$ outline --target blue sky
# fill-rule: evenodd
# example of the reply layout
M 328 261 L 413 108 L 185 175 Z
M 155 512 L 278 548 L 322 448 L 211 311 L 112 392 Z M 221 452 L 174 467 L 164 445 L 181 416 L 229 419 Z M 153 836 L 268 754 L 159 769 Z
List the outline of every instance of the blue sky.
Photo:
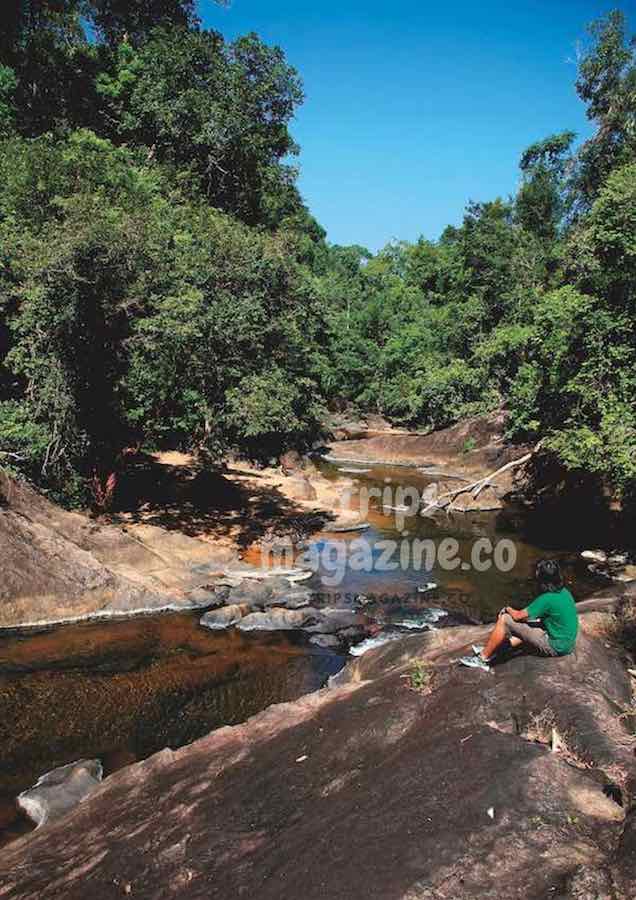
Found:
M 585 138 L 590 128 L 574 89 L 576 45 L 586 39 L 585 26 L 617 4 L 604 5 L 586 0 L 490 0 L 432 4 L 422 0 L 341 0 L 331 3 L 290 0 L 234 0 L 226 10 L 207 0 L 199 0 L 204 26 L 218 29 L 229 38 L 255 30 L 266 42 L 280 45 L 303 78 L 307 98 L 291 128 L 300 146 L 300 189 L 313 214 L 327 230 L 330 242 L 343 244 L 360 243 L 375 251 L 391 239 L 437 238 L 446 224 L 459 224 L 468 199 L 484 200 L 512 193 L 518 183 L 518 158 L 527 145 L 558 130 L 572 129 Z M 633 24 L 636 0 L 624 0 L 622 6 Z

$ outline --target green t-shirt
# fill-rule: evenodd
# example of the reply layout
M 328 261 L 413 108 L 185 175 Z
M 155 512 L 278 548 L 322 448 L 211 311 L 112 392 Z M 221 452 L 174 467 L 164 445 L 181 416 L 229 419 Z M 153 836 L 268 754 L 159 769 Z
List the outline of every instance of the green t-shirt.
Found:
M 539 596 L 527 607 L 528 617 L 532 619 L 540 619 L 546 631 L 551 645 L 558 655 L 568 655 L 574 648 L 578 631 L 578 616 L 574 599 L 568 588 L 563 588 L 559 591 L 544 593 Z

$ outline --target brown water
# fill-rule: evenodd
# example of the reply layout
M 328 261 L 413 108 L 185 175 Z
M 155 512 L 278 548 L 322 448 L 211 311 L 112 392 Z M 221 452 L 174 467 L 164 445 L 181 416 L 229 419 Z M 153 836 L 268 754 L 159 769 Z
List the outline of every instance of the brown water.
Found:
M 405 540 L 409 545 L 414 539 L 432 542 L 437 549 L 448 538 L 458 543 L 457 568 L 450 569 L 443 566 L 438 556 L 431 568 L 413 566 L 413 553 L 407 566 L 398 565 L 394 572 L 355 571 L 348 565 L 338 586 L 323 588 L 326 596 L 343 602 L 359 593 L 378 599 L 371 609 L 384 612 L 388 621 L 395 616 L 402 618 L 404 611 L 430 606 L 439 606 L 459 612 L 473 620 L 488 621 L 505 605 L 523 606 L 535 596 L 536 588 L 533 577 L 534 566 L 541 557 L 549 556 L 560 560 L 566 581 L 577 598 L 581 599 L 608 583 L 590 574 L 580 555 L 580 548 L 573 546 L 563 549 L 567 535 L 564 531 L 561 546 L 548 541 L 542 546 L 523 539 L 517 528 L 517 514 L 511 507 L 500 512 L 439 514 L 433 518 L 417 515 L 405 517 L 400 531 L 395 512 L 384 508 L 382 499 L 372 498 L 367 518 L 370 528 L 361 533 L 323 535 L 323 556 L 329 545 L 362 540 L 370 543 L 375 561 L 379 559 L 378 542 L 395 541 L 399 547 L 393 559 L 399 560 L 399 549 Z M 350 464 L 322 463 L 323 475 L 331 479 L 348 478 L 354 482 L 353 506 L 363 488 L 391 489 L 395 501 L 394 488 L 409 486 L 421 491 L 435 479 L 414 468 Z M 496 567 L 494 553 L 481 556 L 494 564 L 487 571 L 478 571 L 473 564 L 473 548 L 477 539 L 488 538 L 494 548 L 503 541 L 514 544 L 514 565 L 507 572 Z M 435 583 L 439 590 L 418 595 L 417 588 L 428 583 Z M 342 469 L 369 469 L 364 473 L 343 473 Z
M 271 704 L 293 699 L 320 686 L 344 664 L 344 656 L 310 646 L 305 638 L 281 634 L 245 636 L 239 632 L 215 633 L 199 626 L 197 614 L 163 614 L 124 621 L 66 626 L 42 632 L 0 638 L 0 845 L 31 828 L 17 810 L 14 798 L 49 770 L 84 757 L 102 759 L 106 775 L 167 746 L 177 748 L 222 725 L 239 723 Z M 521 540 L 512 528 L 508 514 L 461 514 L 431 518 L 408 517 L 400 532 L 394 514 L 375 502 L 367 518 L 371 527 L 362 534 L 321 535 L 315 542 L 316 548 L 337 550 L 363 537 L 376 561 L 379 555 L 378 542 L 408 538 L 432 539 L 436 544 L 449 537 L 458 540 L 460 565 L 452 572 L 435 563 L 429 570 L 407 566 L 391 572 L 355 571 L 347 562 L 338 585 L 325 585 L 325 567 L 305 585 L 323 596 L 318 604 L 347 606 L 358 593 L 372 597 L 369 612 L 389 626 L 397 621 L 424 619 L 430 607 L 444 607 L 471 619 L 487 620 L 504 604 L 522 605 L 533 596 L 532 568 L 539 557 L 548 553 L 562 560 L 567 580 L 579 600 L 600 584 L 591 577 L 575 552 L 537 546 Z M 323 465 L 328 478 L 352 478 L 357 486 L 413 485 L 421 490 L 431 479 L 410 468 L 349 466 L 370 469 L 366 474 L 341 474 L 336 466 Z M 470 564 L 472 543 L 481 537 L 514 540 L 517 561 L 511 571 L 476 571 Z M 430 594 L 418 594 L 417 586 L 434 581 L 439 587 Z
M 0 843 L 13 839 L 31 828 L 15 807 L 15 797 L 50 769 L 86 757 L 102 759 L 106 775 L 165 747 L 180 747 L 222 725 L 240 723 L 271 704 L 291 700 L 318 688 L 343 665 L 343 656 L 325 652 L 285 635 L 244 636 L 240 632 L 214 633 L 198 625 L 198 615 L 167 614 L 114 622 L 65 626 L 44 633 L 2 638 L 0 644 Z

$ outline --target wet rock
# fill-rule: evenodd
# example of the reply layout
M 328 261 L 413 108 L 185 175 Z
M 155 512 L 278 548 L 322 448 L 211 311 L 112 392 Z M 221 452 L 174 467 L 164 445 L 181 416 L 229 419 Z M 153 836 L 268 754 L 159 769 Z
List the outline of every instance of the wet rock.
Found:
M 227 602 L 231 604 L 242 603 L 249 605 L 254 610 L 261 610 L 273 606 L 297 609 L 310 605 L 311 597 L 310 592 L 294 586 L 294 575 L 289 578 L 283 577 L 276 577 L 266 580 L 260 581 L 245 579 L 230 590 Z
M 325 529 L 326 532 L 331 533 L 349 533 L 366 531 L 370 528 L 370 524 L 365 522 L 360 522 L 358 514 L 356 514 L 352 522 L 343 521 L 344 516 L 337 520 L 336 524 L 330 525 Z
M 615 553 L 610 556 L 607 561 L 610 566 L 626 566 L 630 561 L 629 554 L 625 553 Z
M 226 602 L 231 605 L 240 604 L 246 604 L 253 608 L 262 608 L 272 596 L 273 593 L 271 584 L 266 581 L 259 581 L 248 579 L 244 579 L 238 586 L 231 588 Z
M 250 607 L 245 604 L 232 604 L 206 613 L 200 620 L 201 625 L 212 630 L 217 630 L 226 629 L 239 623 L 250 611 Z
M 606 552 L 597 548 L 596 550 L 586 550 L 581 552 L 581 557 L 586 560 L 592 561 L 593 562 L 605 564 L 607 561 L 608 557 Z
M 364 620 L 361 615 L 351 610 L 331 608 L 326 608 L 318 611 L 318 621 L 314 624 L 306 626 L 306 630 L 311 633 L 334 634 L 345 629 L 358 628 L 364 624 Z
M 311 605 L 312 595 L 309 591 L 295 590 L 289 587 L 286 591 L 277 592 L 265 602 L 265 607 L 272 606 L 280 607 L 295 610 L 305 608 Z
M 627 583 L 636 579 L 636 566 L 631 553 L 615 551 L 611 553 L 600 550 L 586 550 L 581 553 L 582 558 L 589 561 L 588 570 L 594 574 L 608 578 L 614 581 Z
M 317 646 L 324 649 L 337 649 L 341 647 L 342 643 L 340 639 L 334 635 L 320 634 L 319 635 L 315 635 L 310 638 L 310 644 Z
M 226 593 L 223 591 L 212 590 L 204 588 L 197 588 L 187 594 L 187 600 L 190 607 L 195 609 L 200 608 L 205 608 L 216 609 L 222 607 L 226 601 Z
M 41 777 L 35 786 L 19 795 L 17 802 L 20 809 L 39 827 L 62 816 L 75 807 L 98 787 L 102 780 L 103 770 L 100 760 L 93 759 L 80 761 L 55 769 Z
M 243 618 L 237 624 L 237 628 L 242 631 L 261 631 L 294 630 L 306 628 L 318 619 L 319 615 L 315 609 L 310 608 L 299 610 L 295 610 L 279 608 L 273 608 L 265 612 L 257 612 L 251 613 Z
M 357 643 L 369 636 L 371 629 L 365 625 L 361 625 L 357 626 L 353 626 L 342 629 L 337 632 L 337 637 L 342 641 L 344 641 L 349 644 Z

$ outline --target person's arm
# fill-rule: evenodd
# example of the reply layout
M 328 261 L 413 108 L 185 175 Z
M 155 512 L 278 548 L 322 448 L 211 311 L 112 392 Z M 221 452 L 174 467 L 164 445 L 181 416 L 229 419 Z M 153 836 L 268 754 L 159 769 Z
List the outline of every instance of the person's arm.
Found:
M 525 611 L 527 618 L 534 620 L 541 620 L 546 612 L 547 606 L 547 601 L 545 595 L 541 595 L 530 603 Z
M 505 611 L 516 621 L 524 621 L 529 618 L 528 609 L 518 610 L 511 607 L 506 607 Z

